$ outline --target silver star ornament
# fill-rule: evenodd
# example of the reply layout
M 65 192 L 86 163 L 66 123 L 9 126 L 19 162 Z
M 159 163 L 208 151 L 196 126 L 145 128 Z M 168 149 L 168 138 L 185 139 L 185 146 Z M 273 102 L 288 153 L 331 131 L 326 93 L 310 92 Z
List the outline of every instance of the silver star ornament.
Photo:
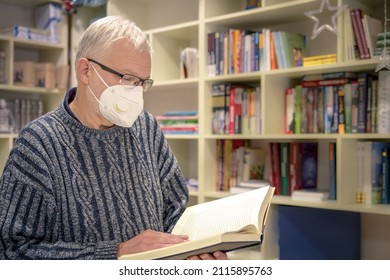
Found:
M 347 8 L 347 5 L 336 6 L 334 7 L 330 5 L 329 0 L 322 0 L 321 4 L 318 10 L 308 11 L 303 14 L 313 20 L 315 24 L 314 25 L 313 31 L 311 37 L 311 39 L 315 39 L 323 30 L 327 30 L 333 32 L 336 36 L 337 34 L 337 21 L 336 23 L 337 18 L 343 11 L 343 10 Z M 322 16 L 322 18 L 328 14 L 334 12 L 330 19 L 330 24 L 328 23 L 322 23 L 320 26 L 320 20 L 319 16 L 323 15 Z M 326 6 L 327 11 L 323 11 L 325 6 Z
M 387 55 L 386 45 L 383 49 L 381 54 L 379 58 L 379 61 L 376 67 L 375 72 L 377 72 L 383 69 L 385 69 L 390 70 L 390 58 L 388 54 Z

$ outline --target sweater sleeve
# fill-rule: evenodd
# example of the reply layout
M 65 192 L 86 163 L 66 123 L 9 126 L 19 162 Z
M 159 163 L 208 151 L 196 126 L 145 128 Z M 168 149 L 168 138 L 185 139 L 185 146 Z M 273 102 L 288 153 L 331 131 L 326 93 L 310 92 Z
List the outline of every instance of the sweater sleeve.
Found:
M 163 189 L 164 203 L 165 208 L 164 215 L 164 230 L 167 232 L 171 232 L 174 226 L 184 211 L 189 197 L 188 190 L 184 176 L 177 160 L 156 121 L 154 119 L 154 123 L 153 127 L 155 132 L 155 136 L 154 138 L 157 156 L 156 156 L 159 168 L 160 182 Z
M 49 180 L 43 164 L 39 165 L 32 163 L 26 168 L 22 163 L 28 158 L 23 158 L 15 149 L 7 164 L 0 183 L 0 259 L 115 259 L 117 246 L 118 242 L 112 241 L 108 241 L 85 244 L 73 242 L 66 242 L 64 237 L 59 236 L 59 229 L 62 225 L 58 224 L 57 217 L 58 210 L 55 203 Z
M 177 166 L 174 172 L 168 181 L 167 180 L 164 186 L 164 193 L 165 205 L 164 230 L 167 232 L 171 232 L 174 226 L 184 211 L 188 200 L 188 189 L 181 171 L 179 167 Z

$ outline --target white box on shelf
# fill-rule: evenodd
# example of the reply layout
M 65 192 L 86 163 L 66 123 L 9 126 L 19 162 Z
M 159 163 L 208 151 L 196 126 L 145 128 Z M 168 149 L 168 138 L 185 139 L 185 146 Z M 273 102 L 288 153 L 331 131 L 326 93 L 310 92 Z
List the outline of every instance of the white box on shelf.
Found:
M 62 12 L 60 3 L 50 2 L 39 6 L 35 8 L 35 24 L 36 28 L 42 29 L 49 32 L 48 41 L 55 43 L 59 42 L 59 23 L 62 18 Z

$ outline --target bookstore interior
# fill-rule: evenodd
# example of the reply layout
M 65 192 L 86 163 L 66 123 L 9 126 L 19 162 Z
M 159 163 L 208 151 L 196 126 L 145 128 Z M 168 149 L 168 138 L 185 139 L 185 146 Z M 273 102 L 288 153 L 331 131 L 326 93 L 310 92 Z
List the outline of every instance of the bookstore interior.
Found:
M 147 35 L 152 47 L 152 71 L 153 87 L 144 96 L 144 109 L 154 116 L 174 153 L 187 180 L 190 197 L 188 209 L 272 186 L 274 190 L 270 203 L 261 244 L 229 252 L 228 257 L 234 259 L 390 259 L 390 24 L 390 0 L 138 0 L 128 1 L 116 0 L 94 1 L 0 0 L 0 175 L 3 170 L 18 133 L 30 121 L 56 108 L 69 88 L 75 85 L 74 65 L 75 51 L 80 36 L 90 23 L 107 15 L 119 15 L 132 19 Z M 233 215 L 238 211 L 227 211 L 224 215 Z

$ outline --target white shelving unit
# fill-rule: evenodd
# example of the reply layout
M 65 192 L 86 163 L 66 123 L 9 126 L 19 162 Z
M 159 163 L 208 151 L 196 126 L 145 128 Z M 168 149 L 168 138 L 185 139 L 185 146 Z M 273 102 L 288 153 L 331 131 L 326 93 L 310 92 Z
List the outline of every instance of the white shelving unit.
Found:
M 0 35 L 0 49 L 5 52 L 5 75 L 6 79 L 5 83 L 0 84 L 0 96 L 7 98 L 23 97 L 40 98 L 43 100 L 44 108 L 44 112 L 49 111 L 56 107 L 63 98 L 65 91 L 56 89 L 48 90 L 46 88 L 36 87 L 18 86 L 14 84 L 14 62 L 26 60 L 30 60 L 36 62 L 51 62 L 57 65 L 62 65 L 67 64 L 67 27 L 66 18 L 65 16 L 60 24 L 60 43 L 49 43 L 18 38 L 6 35 Z M 16 25 L 35 28 L 34 17 L 34 7 L 48 2 L 44 0 L 34 0 L 30 1 L 16 0 L 0 0 L 0 29 L 12 27 Z M 0 170 L 2 172 L 14 140 L 17 135 L 13 134 L 0 134 Z
M 317 10 L 321 2 L 317 0 L 263 0 L 261 8 L 244 11 L 245 0 L 135 0 L 131 1 L 107 0 L 106 11 L 108 15 L 121 15 L 131 18 L 148 34 L 154 51 L 152 59 L 152 74 L 155 84 L 145 96 L 145 109 L 155 115 L 171 110 L 197 110 L 199 114 L 199 135 L 167 135 L 168 140 L 181 165 L 185 176 L 198 178 L 200 190 L 191 193 L 190 203 L 200 203 L 230 195 L 215 191 L 216 173 L 216 139 L 249 139 L 252 146 L 265 146 L 272 141 L 294 141 L 298 142 L 313 141 L 325 144 L 332 142 L 337 143 L 337 200 L 313 204 L 292 201 L 289 197 L 275 196 L 267 224 L 265 241 L 261 248 L 261 252 L 237 253 L 232 257 L 272 259 L 278 258 L 277 232 L 277 205 L 287 205 L 362 212 L 362 227 L 361 246 L 363 259 L 390 258 L 390 206 L 382 205 L 365 206 L 354 203 L 357 180 L 356 143 L 361 140 L 389 139 L 390 135 L 368 134 L 325 135 L 317 134 L 286 135 L 283 131 L 284 107 L 284 89 L 303 75 L 339 71 L 374 71 L 377 60 L 368 60 L 345 62 L 343 55 L 343 35 L 342 15 L 338 21 L 338 35 L 324 31 L 314 40 L 308 40 L 308 55 L 337 53 L 337 63 L 332 65 L 283 69 L 213 77 L 208 77 L 207 66 L 207 33 L 228 28 L 243 28 L 259 30 L 265 27 L 275 30 L 298 31 L 310 36 L 314 23 L 302 14 L 306 11 Z M 211 85 L 220 82 L 249 82 L 260 85 L 262 100 L 262 134 L 254 135 L 212 135 L 211 130 Z M 39 62 L 51 61 L 58 65 L 67 63 L 67 30 L 66 17 L 63 17 L 61 28 L 61 42 L 57 44 L 49 44 L 24 40 L 0 35 L 0 47 L 6 54 L 6 84 L 0 84 L 0 94 L 34 95 L 42 97 L 45 104 L 45 112 L 55 108 L 65 95 L 63 91 L 15 86 L 13 82 L 13 63 L 23 56 Z M 0 27 L 8 27 L 16 24 L 28 26 L 33 26 L 33 8 L 46 0 L 0 0 Z M 194 47 L 199 49 L 199 78 L 180 79 L 179 64 L 179 50 L 185 47 Z M 383 0 L 330 0 L 331 6 L 345 4 L 351 7 L 360 7 L 383 18 Z M 72 32 L 72 51 L 82 33 L 91 19 L 95 17 L 96 10 L 81 9 L 73 21 Z M 0 134 L 0 171 L 4 166 L 17 134 Z M 326 180 L 326 176 L 319 173 L 319 181 Z
M 389 233 L 390 226 L 383 226 L 383 220 L 390 221 L 390 206 L 379 205 L 367 206 L 355 204 L 355 196 L 357 176 L 356 143 L 361 140 L 389 139 L 390 135 L 368 134 L 312 134 L 286 135 L 283 128 L 284 114 L 284 95 L 285 89 L 304 75 L 340 71 L 363 71 L 374 72 L 377 63 L 375 59 L 346 62 L 343 55 L 343 15 L 339 16 L 337 25 L 338 35 L 325 31 L 319 34 L 315 40 L 309 40 L 315 22 L 305 16 L 304 12 L 318 9 L 322 1 L 314 0 L 263 0 L 261 9 L 243 10 L 246 0 L 185 0 L 181 1 L 169 0 L 137 0 L 129 2 L 117 0 L 108 0 L 107 7 L 107 15 L 122 15 L 132 19 L 148 34 L 154 51 L 152 59 L 152 78 L 156 80 L 153 88 L 145 97 L 145 109 L 156 115 L 168 110 L 199 110 L 199 134 L 195 136 L 185 136 L 167 135 L 168 140 L 178 158 L 184 173 L 187 177 L 196 176 L 199 181 L 199 190 L 195 193 L 191 193 L 191 203 L 199 203 L 223 197 L 230 194 L 215 192 L 216 172 L 217 171 L 215 139 L 251 139 L 251 146 L 265 146 L 272 141 L 294 141 L 298 142 L 313 141 L 326 144 L 332 142 L 337 143 L 337 200 L 320 203 L 305 203 L 292 201 L 290 197 L 275 196 L 273 200 L 273 210 L 279 205 L 288 205 L 360 212 L 362 216 L 362 258 L 390 258 L 389 249 L 390 238 L 383 240 L 383 231 Z M 212 77 L 208 77 L 207 66 L 207 33 L 230 28 L 242 28 L 260 30 L 265 27 L 275 30 L 298 31 L 308 36 L 308 55 L 315 55 L 337 53 L 337 63 L 332 65 L 292 68 Z M 220 82 L 250 82 L 261 86 L 262 110 L 262 135 L 213 135 L 211 127 L 211 84 Z M 199 49 L 199 78 L 184 80 L 179 79 L 179 50 L 185 47 L 195 47 Z M 269 259 L 278 258 L 276 211 L 271 211 L 272 215 L 269 219 L 265 242 L 262 247 L 260 258 Z M 352 8 L 358 7 L 383 19 L 383 0 L 361 0 L 355 1 L 335 0 L 330 2 L 332 6 L 346 4 Z M 319 172 L 319 181 L 326 180 L 327 175 Z M 328 156 L 320 153 L 319 158 Z

